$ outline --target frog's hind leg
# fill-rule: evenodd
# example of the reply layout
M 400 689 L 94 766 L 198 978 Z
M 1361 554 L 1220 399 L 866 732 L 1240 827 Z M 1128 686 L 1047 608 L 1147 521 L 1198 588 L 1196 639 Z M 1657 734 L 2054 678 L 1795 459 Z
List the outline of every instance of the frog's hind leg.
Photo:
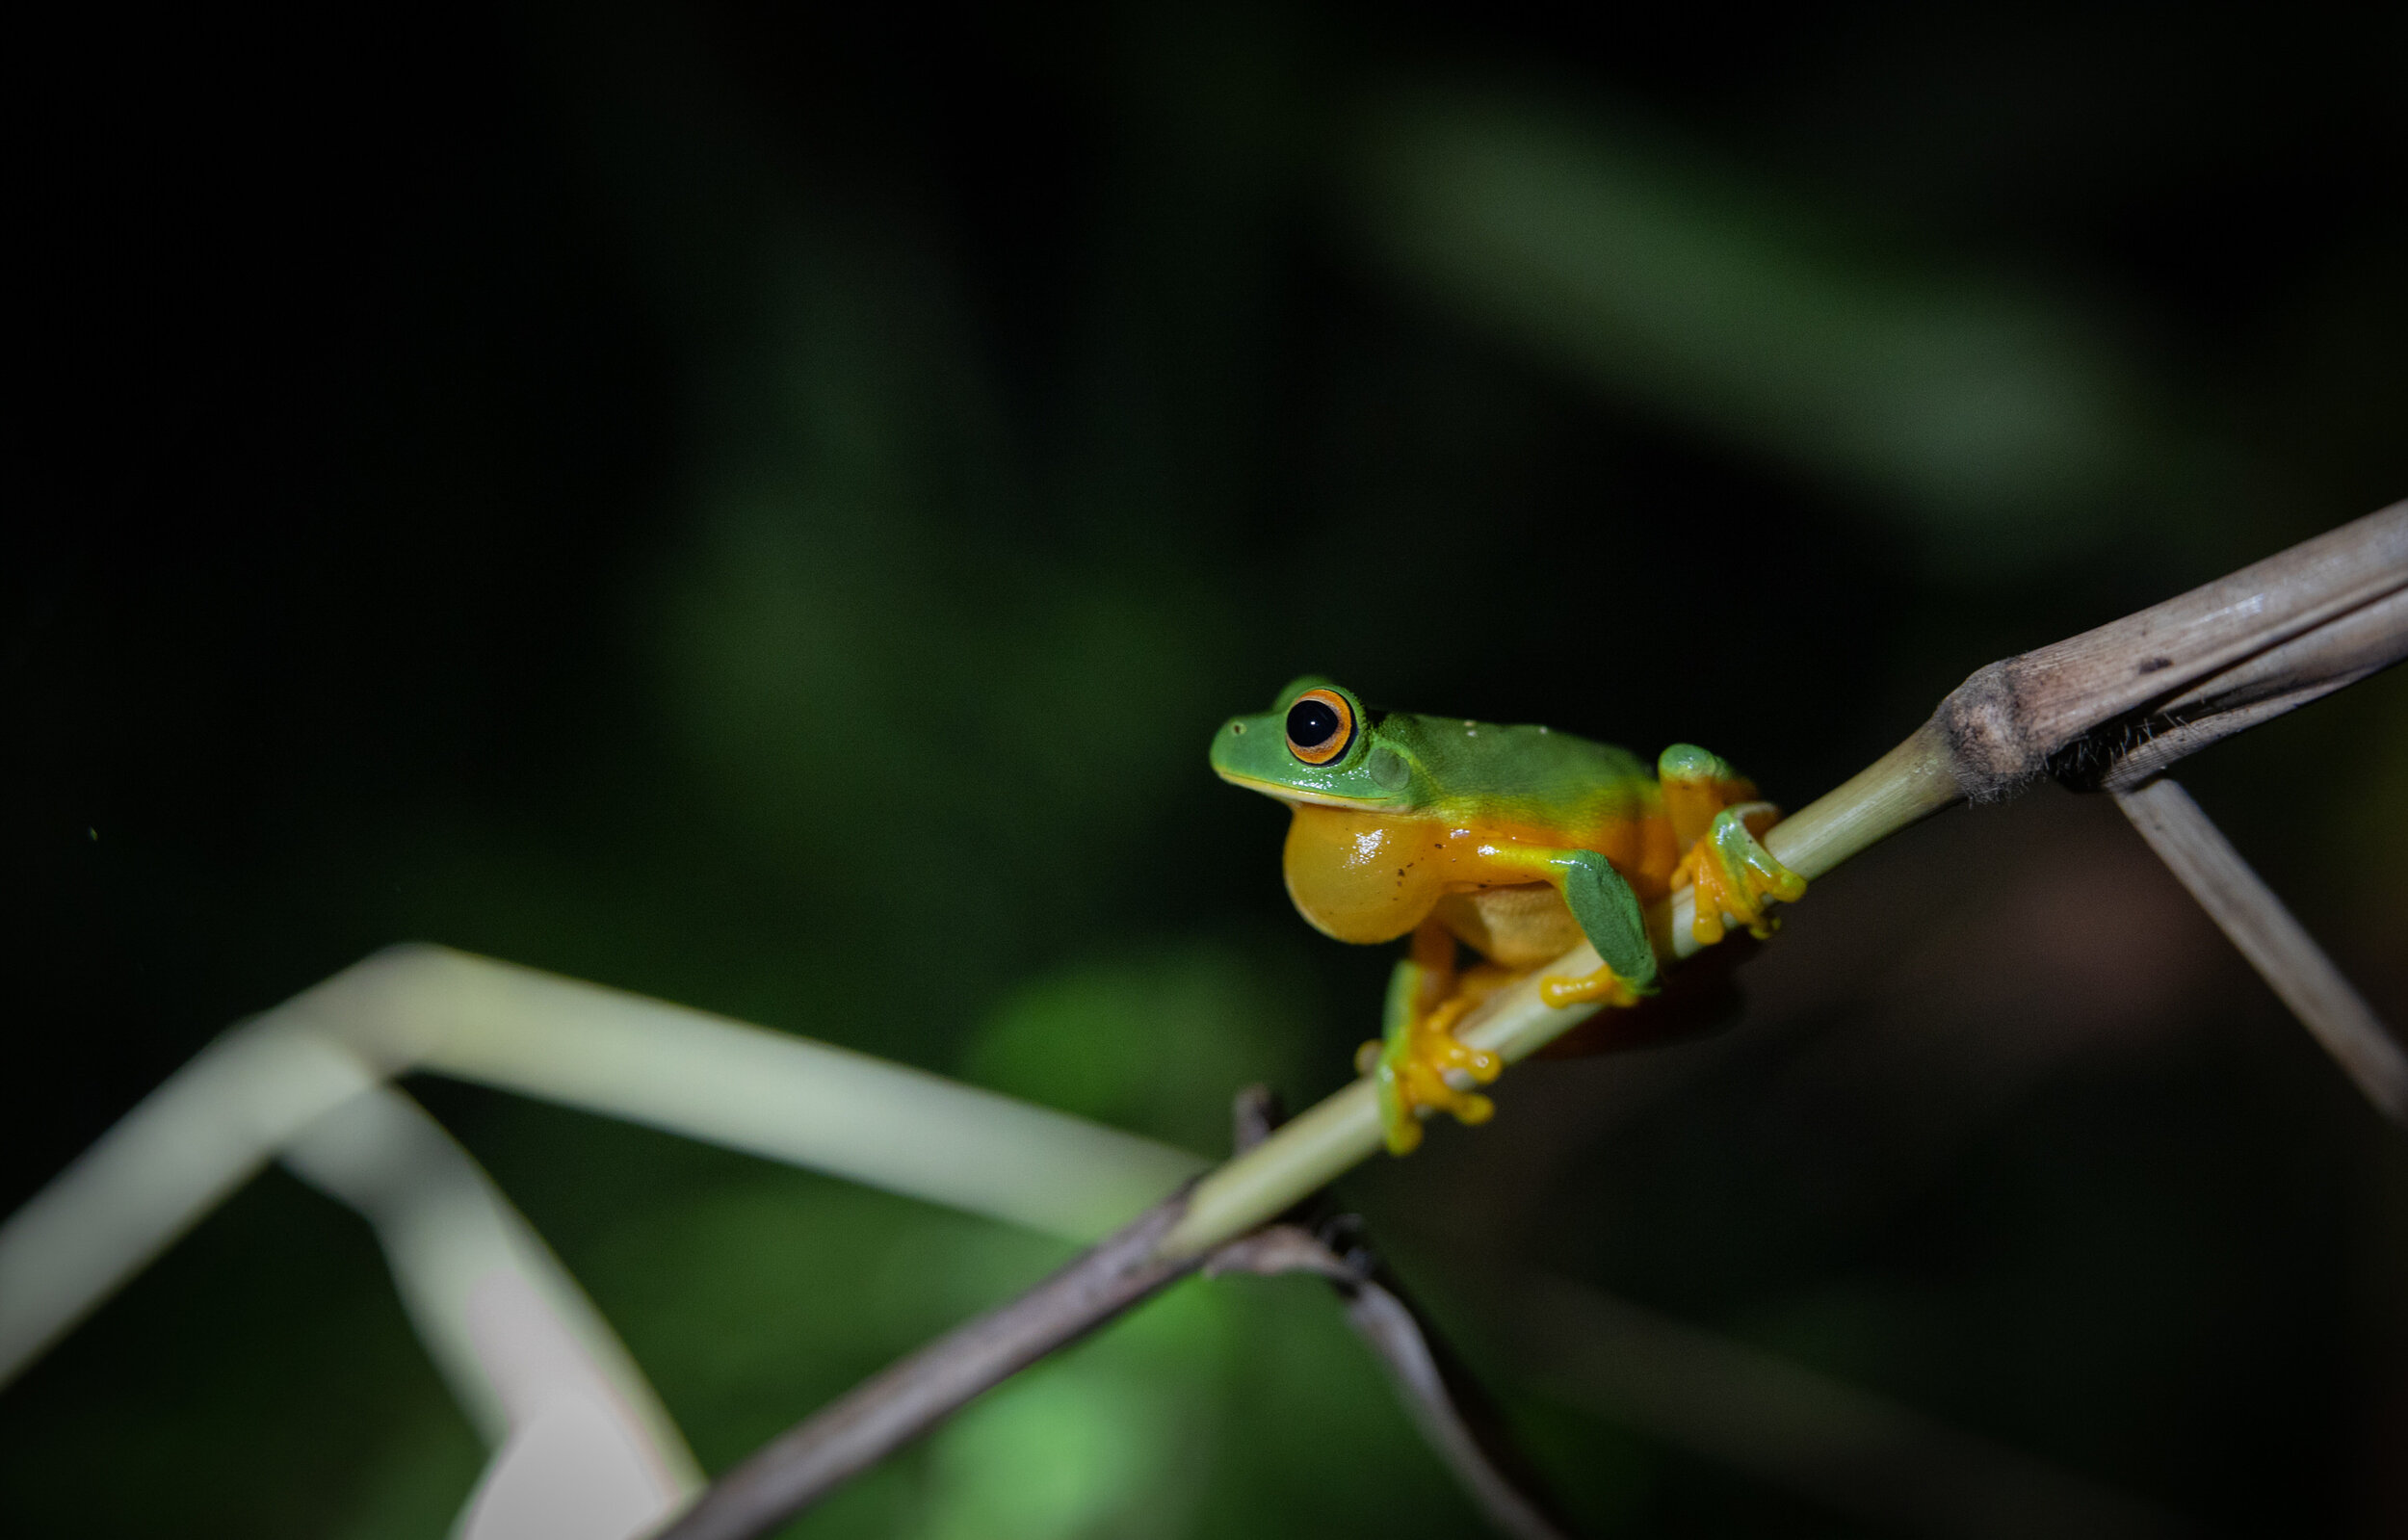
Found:
M 1387 1148 L 1399 1156 L 1417 1148 L 1423 1135 L 1416 1109 L 1426 1107 L 1451 1112 L 1467 1125 L 1484 1122 L 1494 1113 L 1488 1097 L 1449 1083 L 1448 1073 L 1459 1070 L 1479 1085 L 1494 1082 L 1504 1065 L 1497 1055 L 1471 1047 L 1453 1037 L 1454 1023 L 1487 992 L 1488 979 L 1459 978 L 1454 969 L 1455 938 L 1435 921 L 1426 921 L 1414 933 L 1411 955 L 1399 962 L 1390 981 L 1381 1040 L 1366 1043 L 1358 1055 L 1358 1069 L 1374 1079 Z
M 1693 938 L 1703 946 L 1721 941 L 1727 923 L 1736 922 L 1760 939 L 1769 935 L 1773 923 L 1767 909 L 1767 900 L 1793 902 L 1803 897 L 1807 883 L 1771 855 L 1758 837 L 1780 817 L 1771 803 L 1755 800 L 1755 786 L 1718 756 L 1692 744 L 1674 744 L 1659 757 L 1659 781 L 1677 847 L 1685 852 L 1671 878 L 1675 887 L 1688 881 L 1694 886 Z

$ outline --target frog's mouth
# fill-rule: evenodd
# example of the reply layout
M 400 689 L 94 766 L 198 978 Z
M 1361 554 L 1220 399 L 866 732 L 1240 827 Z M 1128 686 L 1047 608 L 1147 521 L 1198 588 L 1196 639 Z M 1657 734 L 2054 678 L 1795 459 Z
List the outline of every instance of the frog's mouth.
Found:
M 1287 783 L 1275 782 L 1247 775 L 1216 766 L 1216 773 L 1226 782 L 1293 804 L 1305 804 L 1353 810 L 1359 810 L 1375 807 L 1380 799 L 1347 796 L 1302 789 Z

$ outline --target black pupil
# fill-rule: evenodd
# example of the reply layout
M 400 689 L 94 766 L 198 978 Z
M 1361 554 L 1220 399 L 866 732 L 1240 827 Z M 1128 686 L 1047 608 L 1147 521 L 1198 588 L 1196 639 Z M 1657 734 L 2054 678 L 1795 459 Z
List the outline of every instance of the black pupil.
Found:
M 1298 700 L 1291 709 L 1285 721 L 1288 739 L 1301 748 L 1318 748 L 1328 743 L 1340 728 L 1340 716 L 1334 708 L 1322 700 Z

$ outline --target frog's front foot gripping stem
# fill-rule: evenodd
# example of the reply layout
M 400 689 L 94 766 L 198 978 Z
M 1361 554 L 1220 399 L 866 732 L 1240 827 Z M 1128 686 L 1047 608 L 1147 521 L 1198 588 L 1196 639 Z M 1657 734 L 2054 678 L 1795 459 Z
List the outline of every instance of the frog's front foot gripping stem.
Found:
M 1467 1125 L 1485 1122 L 1495 1109 L 1489 1098 L 1450 1083 L 1450 1073 L 1457 1073 L 1477 1084 L 1490 1083 L 1503 1072 L 1501 1057 L 1463 1043 L 1453 1036 L 1453 1028 L 1476 1001 L 1453 968 L 1453 940 L 1433 927 L 1415 936 L 1414 956 L 1400 962 L 1393 976 L 1385 1007 L 1382 1039 L 1366 1042 L 1358 1053 L 1357 1071 L 1374 1077 L 1387 1148 L 1395 1155 L 1408 1154 L 1424 1137 L 1416 1109 L 1426 1107 L 1451 1112 Z
M 1503 1059 L 1495 1054 L 1460 1042 L 1452 1030 L 1473 1002 L 1459 995 L 1426 1013 L 1416 1012 L 1390 1025 L 1380 1042 L 1365 1044 L 1363 1057 L 1371 1059 L 1387 1148 L 1394 1155 L 1405 1155 L 1416 1149 L 1424 1136 L 1416 1109 L 1425 1107 L 1451 1113 L 1467 1126 L 1486 1122 L 1495 1112 L 1492 1099 L 1470 1089 L 1458 1090 L 1448 1079 L 1450 1072 L 1461 1072 L 1477 1084 L 1490 1084 L 1503 1072 Z
M 1724 938 L 1726 923 L 1737 923 L 1760 940 L 1769 935 L 1776 922 L 1767 913 L 1767 900 L 1794 902 L 1803 897 L 1808 883 L 1769 854 L 1751 826 L 1767 827 L 1779 816 L 1770 803 L 1750 802 L 1721 810 L 1705 835 L 1693 845 L 1673 874 L 1674 887 L 1688 879 L 1694 886 L 1693 938 L 1701 945 L 1713 945 Z

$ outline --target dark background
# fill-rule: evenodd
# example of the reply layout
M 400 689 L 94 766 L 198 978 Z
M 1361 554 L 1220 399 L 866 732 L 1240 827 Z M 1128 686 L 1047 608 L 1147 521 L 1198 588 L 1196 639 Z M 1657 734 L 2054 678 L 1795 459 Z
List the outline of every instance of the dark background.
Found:
M 1208 733 L 1309 667 L 1395 704 L 1723 751 L 1795 807 L 1886 748 L 1977 664 L 2110 618 L 2408 493 L 2408 136 L 2397 8 L 1675 8 L 922 9 L 617 6 L 89 17 L 22 50 L 16 424 L 0 564 L 9 1000 L 0 1200 L 13 1209 L 216 1032 L 397 938 L 429 938 L 839 1041 L 1215 1152 L 1228 1091 L 1259 1075 L 1306 1099 L 1338 1084 L 1389 959 L 1313 937 L 1278 888 L 1279 811 L 1208 777 Z M 1823 884 L 1758 963 L 1747 1022 L 1702 1042 L 1517 1074 L 1496 1124 L 1349 1181 L 1374 1235 L 1460 1333 L 1584 1527 L 1600 1534 L 1882 1533 L 1878 1496 L 1813 1495 L 1615 1405 L 1498 1303 L 1532 1275 L 1567 1278 L 1828 1374 L 2219 1533 L 2396 1533 L 2408 1521 L 2408 1158 L 2103 804 L 2052 790 L 1939 821 Z M 435 1535 L 480 1467 L 356 1219 L 275 1172 L 245 1190 L 0 1397 L 0 1526 L 21 1534 Z M 594 1292 L 712 1469 L 1060 1254 L 974 1220 L 485 1091 L 414 1083 Z M 1312 1288 L 1195 1284 L 869 1479 L 801 1533 L 1458 1533 L 1472 1521 Z M 2185 779 L 2394 1023 L 2408 1017 L 2408 680 L 2389 674 L 2194 761 Z

